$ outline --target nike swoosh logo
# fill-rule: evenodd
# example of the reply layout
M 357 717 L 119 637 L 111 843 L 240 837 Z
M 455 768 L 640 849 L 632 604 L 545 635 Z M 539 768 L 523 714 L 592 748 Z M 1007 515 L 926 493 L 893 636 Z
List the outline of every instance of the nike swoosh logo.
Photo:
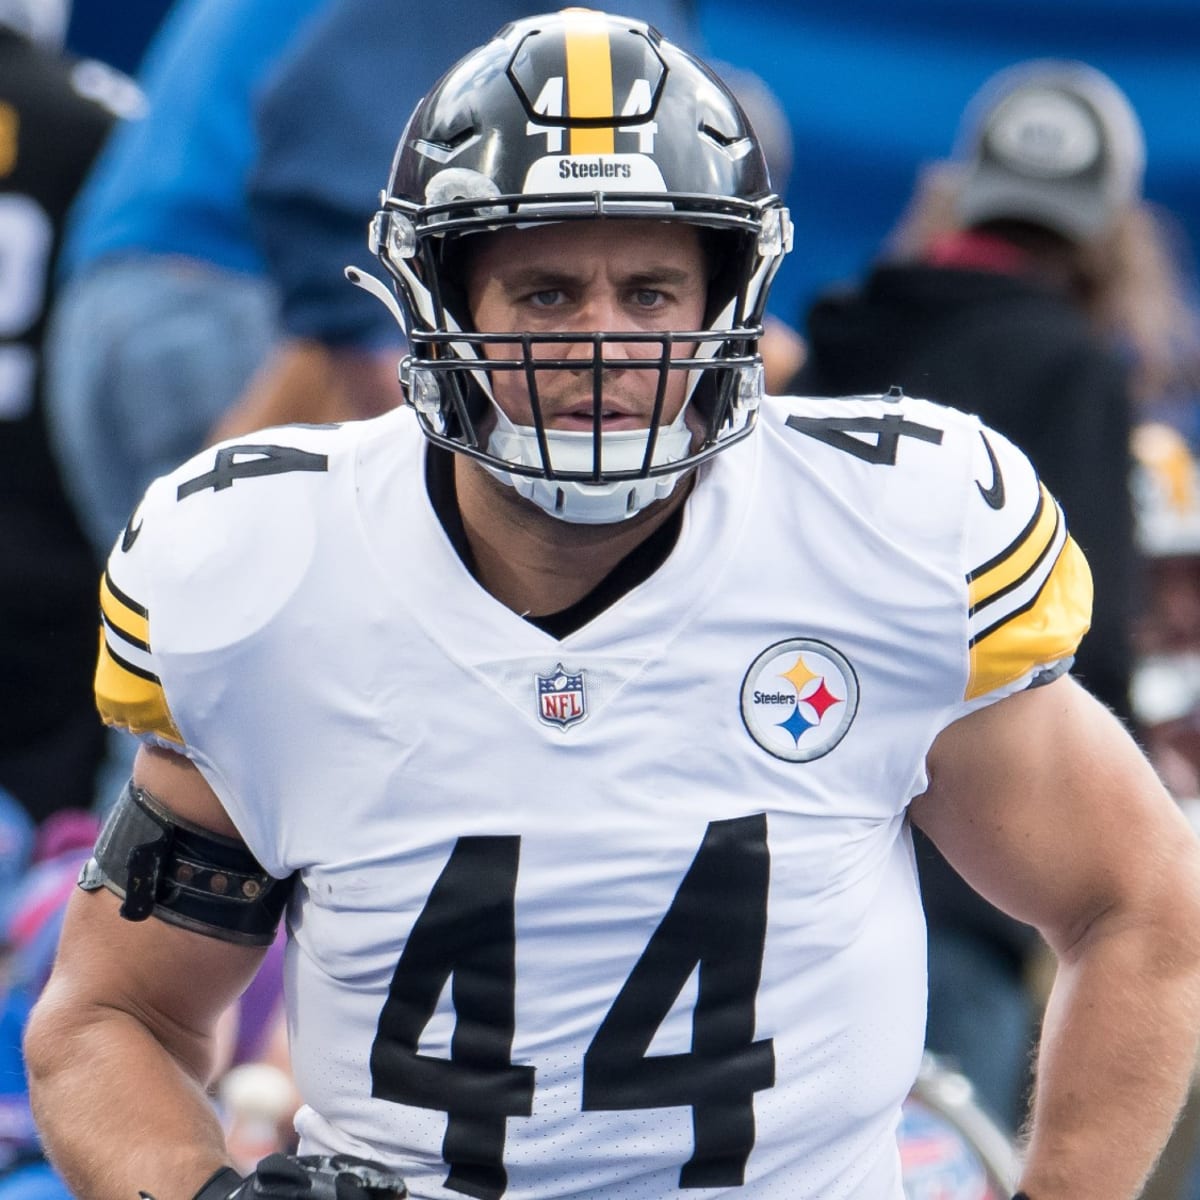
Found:
M 121 541 L 121 548 L 122 552 L 126 553 L 131 549 L 140 533 L 144 522 L 140 520 L 136 526 L 133 525 L 133 520 L 136 515 L 136 510 L 130 517 L 128 522 L 123 531 Z
M 982 497 L 989 507 L 996 511 L 1004 507 L 1006 500 L 1003 478 L 997 459 L 992 448 L 985 435 L 981 432 L 981 436 L 991 465 L 992 479 L 991 485 L 985 488 L 979 480 L 975 481 Z

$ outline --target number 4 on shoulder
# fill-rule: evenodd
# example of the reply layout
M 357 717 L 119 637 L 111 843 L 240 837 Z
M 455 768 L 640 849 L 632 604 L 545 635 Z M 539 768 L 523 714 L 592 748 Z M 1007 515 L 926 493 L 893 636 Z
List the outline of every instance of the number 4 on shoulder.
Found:
M 196 493 L 211 489 L 215 492 L 229 488 L 237 479 L 275 475 L 300 471 L 323 472 L 328 471 L 328 456 L 293 447 L 267 444 L 239 444 L 221 447 L 216 452 L 214 468 L 179 485 L 177 489 L 177 501 Z
M 795 414 L 788 417 L 785 422 L 788 427 L 873 465 L 896 465 L 900 437 L 910 437 L 939 446 L 943 439 L 943 431 L 906 418 L 896 412 L 880 416 L 841 417 L 806 417 Z

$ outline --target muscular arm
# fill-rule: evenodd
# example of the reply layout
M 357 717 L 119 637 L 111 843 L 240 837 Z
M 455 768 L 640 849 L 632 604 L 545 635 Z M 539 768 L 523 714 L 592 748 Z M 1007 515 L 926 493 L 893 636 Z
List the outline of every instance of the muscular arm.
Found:
M 162 1200 L 187 1200 L 218 1166 L 228 1163 L 222 1132 L 205 1091 L 215 1064 L 217 1019 L 251 979 L 265 952 L 193 933 L 152 918 L 135 924 L 118 917 L 118 899 L 106 890 L 73 893 L 54 970 L 29 1022 L 25 1044 L 34 1114 L 48 1152 L 78 1200 L 133 1200 L 142 1189 Z M 237 835 L 218 801 L 196 769 L 175 754 L 142 749 L 135 764 L 134 781 L 157 796 L 178 815 L 218 832 Z
M 941 734 L 930 755 L 930 789 L 913 803 L 912 816 L 974 887 L 999 907 L 1038 927 L 1059 959 L 1041 1040 L 1030 1135 L 1020 1186 L 1035 1200 L 1126 1200 L 1137 1195 L 1165 1141 L 1184 1098 L 1200 1030 L 1200 844 L 1132 741 L 1107 711 L 1067 677 L 970 715 Z

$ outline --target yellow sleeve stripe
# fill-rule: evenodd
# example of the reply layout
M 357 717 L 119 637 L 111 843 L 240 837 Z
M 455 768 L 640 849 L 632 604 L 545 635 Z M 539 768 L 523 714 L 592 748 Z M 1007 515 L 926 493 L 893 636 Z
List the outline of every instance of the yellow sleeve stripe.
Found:
M 1054 542 L 1060 518 L 1059 510 L 1044 485 L 1039 485 L 1039 500 L 1032 518 L 1015 540 L 998 555 L 969 574 L 969 607 L 972 612 L 991 600 L 1018 585 L 1032 571 Z
M 102 629 L 94 682 L 97 708 L 103 720 L 108 724 L 124 728 L 135 734 L 152 733 L 182 745 L 183 740 L 172 718 L 160 680 L 150 672 L 126 660 L 112 650 Z
M 112 580 L 109 572 L 105 569 L 100 584 L 100 606 L 103 619 L 122 638 L 144 650 L 149 650 L 149 626 L 147 610 L 121 591 Z
M 572 119 L 587 118 L 613 118 L 614 112 L 611 52 L 606 22 L 602 16 L 583 10 L 568 10 L 563 14 L 566 19 L 565 39 L 568 111 Z M 612 154 L 615 147 L 614 129 L 611 124 L 602 128 L 571 128 L 569 148 L 571 154 Z
M 1029 601 L 970 641 L 970 670 L 965 699 L 973 699 L 1021 678 L 1041 665 L 1048 665 L 1073 655 L 1091 622 L 1092 580 L 1086 560 L 1073 539 L 1067 537 L 1045 582 Z

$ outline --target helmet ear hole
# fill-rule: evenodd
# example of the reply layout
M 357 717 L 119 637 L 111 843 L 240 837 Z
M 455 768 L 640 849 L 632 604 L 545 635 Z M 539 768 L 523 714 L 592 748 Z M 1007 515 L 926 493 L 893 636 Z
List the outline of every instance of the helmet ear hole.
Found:
M 438 245 L 431 248 L 431 255 L 437 267 L 436 271 L 441 299 L 444 307 L 452 316 L 459 329 L 475 331 L 474 317 L 469 304 L 469 284 L 473 253 L 478 247 L 481 233 L 470 236 L 448 236 L 438 239 Z
M 733 230 L 705 230 L 705 243 L 710 263 L 709 294 L 704 318 L 709 326 L 718 328 L 723 324 L 726 328 L 759 323 L 765 299 L 765 288 L 757 299 L 749 294 L 753 273 L 758 260 L 755 251 L 756 235 Z
M 740 381 L 744 371 L 755 369 L 752 364 L 739 366 L 716 366 L 701 372 L 689 402 L 691 408 L 704 421 L 704 441 L 706 445 L 716 445 L 721 441 L 723 428 L 727 433 L 741 417 L 738 408 L 741 397 L 739 393 Z
M 486 432 L 485 428 L 491 415 L 492 402 L 477 379 L 475 373 L 464 373 L 457 375 L 457 382 L 461 382 L 460 399 L 468 427 L 464 431 L 464 435 L 472 445 L 479 445 L 481 441 L 481 431 Z M 463 424 L 462 418 L 458 418 L 458 423 Z

